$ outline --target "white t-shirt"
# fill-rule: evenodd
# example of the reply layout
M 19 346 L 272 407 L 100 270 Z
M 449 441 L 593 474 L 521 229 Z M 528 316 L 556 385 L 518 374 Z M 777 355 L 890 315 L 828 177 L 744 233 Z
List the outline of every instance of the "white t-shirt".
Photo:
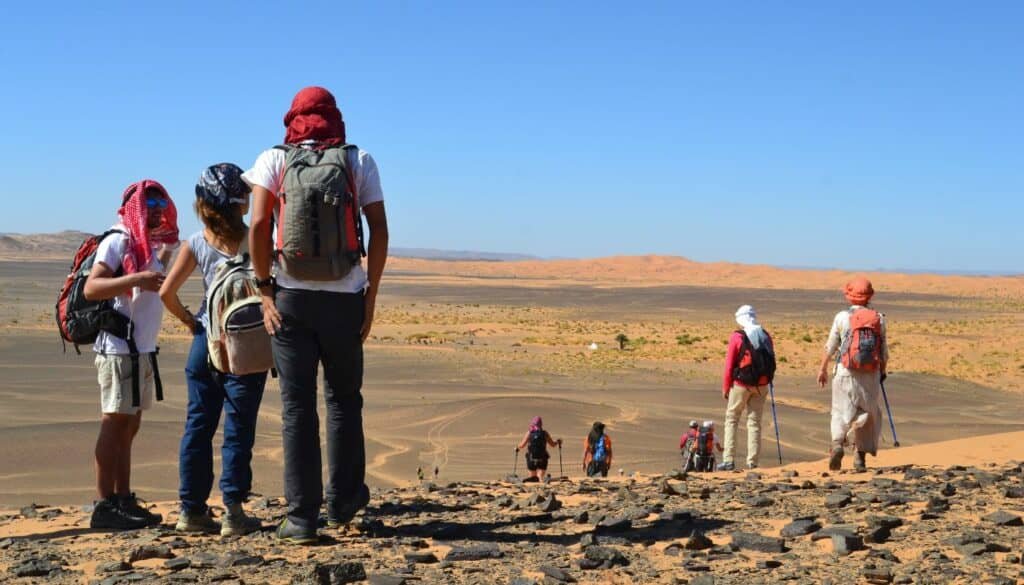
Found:
M 368 283 L 366 273 L 361 264 L 355 266 L 344 278 L 333 281 L 312 281 L 293 278 L 276 266 L 275 277 L 278 285 L 284 288 L 349 293 L 363 292 Z M 270 149 L 261 153 L 251 168 L 243 174 L 243 179 L 251 185 L 261 186 L 277 196 L 282 186 L 287 153 L 280 149 Z M 361 208 L 372 203 L 384 201 L 377 165 L 369 153 L 359 149 L 356 163 L 352 170 Z
M 848 309 L 837 313 L 834 319 L 825 348 L 827 355 L 831 356 L 841 349 L 843 341 L 850 335 L 850 321 L 851 311 L 866 308 L 859 305 L 853 305 Z M 887 341 L 885 315 L 880 313 L 880 323 L 882 335 L 882 343 L 880 351 L 880 357 L 884 362 L 888 362 L 889 356 Z M 848 374 L 849 370 L 840 362 L 836 361 L 835 374 Z
M 140 353 L 150 353 L 155 351 L 164 308 L 158 293 L 135 288 L 132 295 L 126 294 L 117 296 L 112 300 L 113 308 L 122 314 L 128 316 L 134 324 L 134 339 Z M 121 268 L 126 252 L 128 237 L 120 233 L 114 233 L 105 238 L 99 245 L 96 252 L 95 263 L 101 262 L 116 272 Z M 131 352 L 126 341 L 106 332 L 100 332 L 92 349 L 98 353 L 126 355 Z M 144 270 L 163 271 L 164 267 L 154 252 L 151 262 Z

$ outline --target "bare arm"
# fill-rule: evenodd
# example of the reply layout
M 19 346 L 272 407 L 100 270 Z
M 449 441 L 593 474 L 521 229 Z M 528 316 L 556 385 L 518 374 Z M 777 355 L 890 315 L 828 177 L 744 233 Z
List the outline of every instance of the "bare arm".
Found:
M 182 246 L 171 269 L 161 287 L 159 292 L 161 300 L 170 313 L 180 320 L 194 334 L 196 330 L 196 321 L 194 316 L 182 303 L 177 293 L 192 273 L 197 265 L 196 259 L 188 243 L 186 241 Z
M 267 280 L 270 276 L 272 248 L 271 231 L 273 220 L 273 211 L 277 201 L 277 197 L 264 187 L 253 185 L 252 224 L 249 233 L 249 247 L 251 260 L 255 277 L 260 280 Z M 268 285 L 260 288 L 264 317 L 264 324 L 268 332 L 273 336 L 280 328 L 280 315 L 275 307 L 273 287 Z
M 164 278 L 163 274 L 152 271 L 146 271 L 115 277 L 113 268 L 102 262 L 96 262 L 93 266 L 88 277 L 83 291 L 86 299 L 91 301 L 111 299 L 123 294 L 127 294 L 136 286 L 148 291 L 158 291 Z
M 550 433 L 546 433 L 547 443 L 550 446 L 561 446 L 561 439 L 557 440 L 552 439 Z
M 530 432 L 527 432 L 524 436 L 524 437 L 520 443 L 517 447 L 517 450 L 521 450 L 525 448 L 528 442 Z
M 375 309 L 375 303 L 387 258 L 389 237 L 386 213 L 383 201 L 366 205 L 363 209 L 369 231 L 369 243 L 367 249 L 367 270 L 369 286 L 366 292 L 365 305 L 366 310 L 361 335 L 363 342 L 368 337 L 372 326 Z

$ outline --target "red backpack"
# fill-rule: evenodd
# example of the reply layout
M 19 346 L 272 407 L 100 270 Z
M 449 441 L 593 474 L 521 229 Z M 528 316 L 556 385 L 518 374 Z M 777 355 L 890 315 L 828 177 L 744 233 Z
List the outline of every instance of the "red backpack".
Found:
M 840 361 L 847 370 L 878 371 L 880 367 L 883 338 L 881 324 L 881 314 L 870 308 L 851 309 L 850 316 L 850 328 L 840 350 Z
M 107 331 L 116 336 L 126 340 L 129 336 L 130 319 L 115 310 L 110 300 L 92 301 L 85 298 L 84 289 L 86 281 L 95 261 L 96 252 L 101 242 L 107 237 L 115 233 L 127 234 L 121 229 L 111 229 L 99 235 L 86 238 L 78 249 L 59 294 L 55 309 L 58 328 L 63 341 L 73 343 L 77 353 L 81 353 L 78 346 L 93 343 L 101 331 Z

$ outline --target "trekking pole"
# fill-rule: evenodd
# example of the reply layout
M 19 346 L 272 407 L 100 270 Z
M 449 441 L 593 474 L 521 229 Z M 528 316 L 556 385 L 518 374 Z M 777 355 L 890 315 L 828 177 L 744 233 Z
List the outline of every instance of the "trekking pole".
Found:
M 889 421 L 891 430 L 894 440 L 893 447 L 900 447 L 900 443 L 897 438 L 896 431 L 889 403 L 885 389 L 884 382 L 880 382 L 882 393 L 883 398 L 888 416 Z
M 562 459 L 562 448 L 561 441 L 558 446 L 559 450 L 560 477 L 564 478 L 565 477 L 563 464 Z
M 513 476 L 515 477 L 517 476 L 517 472 L 518 456 L 519 450 L 517 446 L 514 451 L 514 461 Z
M 773 383 L 769 383 L 770 398 L 775 432 L 776 436 L 779 463 L 781 466 L 783 461 L 782 456 L 779 429 L 777 418 L 774 394 Z

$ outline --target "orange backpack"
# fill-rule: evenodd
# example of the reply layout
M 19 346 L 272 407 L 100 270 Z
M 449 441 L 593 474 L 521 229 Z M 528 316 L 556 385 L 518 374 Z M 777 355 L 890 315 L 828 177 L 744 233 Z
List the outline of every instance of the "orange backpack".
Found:
M 840 361 L 847 370 L 878 371 L 880 367 L 883 338 L 881 324 L 881 314 L 871 309 L 861 308 L 850 311 L 850 327 L 846 337 L 841 347 Z

